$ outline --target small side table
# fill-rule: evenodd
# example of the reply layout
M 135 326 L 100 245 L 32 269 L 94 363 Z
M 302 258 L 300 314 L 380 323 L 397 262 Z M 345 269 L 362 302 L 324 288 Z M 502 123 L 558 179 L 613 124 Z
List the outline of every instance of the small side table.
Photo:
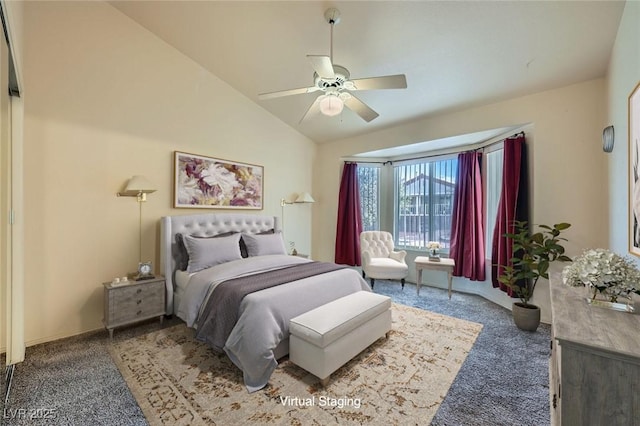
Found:
M 161 276 L 151 279 L 130 282 L 122 285 L 114 285 L 110 282 L 103 283 L 104 289 L 104 318 L 103 323 L 109 332 L 110 338 L 113 338 L 113 331 L 115 327 L 127 325 L 140 321 L 156 317 L 160 319 L 160 323 L 162 324 L 165 312 L 165 278 Z
M 424 256 L 419 256 L 415 258 L 415 263 L 417 275 L 416 286 L 417 284 L 417 294 L 419 295 L 421 283 L 422 283 L 422 270 L 426 269 L 429 270 L 443 271 L 447 272 L 448 286 L 448 293 L 449 299 L 451 299 L 452 287 L 452 275 L 455 264 L 454 260 L 449 258 L 443 258 L 439 261 L 430 261 L 428 257 Z

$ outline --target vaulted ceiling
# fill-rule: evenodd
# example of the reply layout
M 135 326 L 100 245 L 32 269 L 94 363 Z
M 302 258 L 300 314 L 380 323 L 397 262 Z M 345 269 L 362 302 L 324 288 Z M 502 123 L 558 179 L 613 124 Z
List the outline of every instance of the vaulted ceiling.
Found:
M 625 2 L 618 1 L 353 1 L 343 2 L 309 1 L 278 2 L 274 1 L 112 1 L 113 6 L 201 65 L 281 120 L 319 143 L 365 133 L 428 116 L 564 86 L 604 76 Z M 306 55 L 330 55 L 330 27 L 323 14 L 330 6 L 339 9 L 342 18 L 333 31 L 333 62 L 349 69 L 352 79 L 405 73 L 408 87 L 404 89 L 357 91 L 355 95 L 380 115 L 368 123 L 348 109 L 334 117 L 318 115 L 299 122 L 321 91 L 259 101 L 259 93 L 312 86 L 314 71 Z

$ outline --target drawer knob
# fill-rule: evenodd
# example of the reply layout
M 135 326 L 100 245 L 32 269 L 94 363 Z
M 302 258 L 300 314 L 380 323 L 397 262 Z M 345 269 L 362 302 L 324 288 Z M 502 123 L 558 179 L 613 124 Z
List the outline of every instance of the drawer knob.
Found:
M 136 293 L 139 294 L 142 292 L 142 289 L 139 288 L 139 290 L 138 288 Z
M 137 300 L 136 304 L 137 302 L 138 306 L 142 301 L 143 300 Z
M 136 315 L 140 315 L 142 312 L 140 309 L 136 314 Z

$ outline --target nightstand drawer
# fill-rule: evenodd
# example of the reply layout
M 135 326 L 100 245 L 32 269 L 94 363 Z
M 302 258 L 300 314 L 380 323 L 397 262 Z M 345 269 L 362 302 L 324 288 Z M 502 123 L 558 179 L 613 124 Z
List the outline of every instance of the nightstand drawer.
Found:
M 155 283 L 131 285 L 113 289 L 109 292 L 110 306 L 113 309 L 119 309 L 130 303 L 139 304 L 142 302 L 147 302 L 158 299 L 164 299 L 165 286 L 163 282 L 155 282 Z
M 155 316 L 164 313 L 164 298 L 162 294 L 155 294 L 145 297 L 138 296 L 117 301 L 110 304 L 109 311 L 109 316 L 112 322 L 118 322 L 131 320 L 135 318 L 144 318 L 150 316 Z
M 159 317 L 161 320 L 165 313 L 165 282 L 164 278 L 156 278 L 156 279 L 129 284 L 121 286 L 113 286 L 109 283 L 104 283 L 105 291 L 104 322 L 111 335 L 115 327 L 126 325 L 154 317 Z
M 110 313 L 109 318 L 109 323 L 115 326 L 122 324 L 129 323 L 157 316 L 164 314 L 164 306 L 159 307 L 159 304 L 149 304 L 151 303 L 137 305 L 129 303 L 126 307 L 124 305 Z

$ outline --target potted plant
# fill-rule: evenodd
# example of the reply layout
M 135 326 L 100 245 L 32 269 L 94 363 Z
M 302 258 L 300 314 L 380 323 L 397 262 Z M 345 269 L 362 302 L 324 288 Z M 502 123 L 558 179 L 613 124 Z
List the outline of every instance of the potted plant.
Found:
M 567 223 L 560 223 L 552 226 L 544 225 L 538 225 L 539 231 L 531 233 L 527 221 L 514 221 L 514 232 L 505 234 L 505 236 L 513 241 L 513 256 L 511 260 L 511 265 L 505 266 L 498 281 L 510 288 L 520 301 L 513 304 L 512 311 L 515 324 L 522 330 L 535 331 L 540 323 L 540 310 L 538 306 L 528 303 L 533 296 L 536 285 L 540 278 L 549 279 L 548 273 L 550 265 L 555 261 L 570 262 L 570 258 L 564 254 L 565 250 L 561 243 L 565 238 L 560 237 L 561 232 L 572 226 Z

